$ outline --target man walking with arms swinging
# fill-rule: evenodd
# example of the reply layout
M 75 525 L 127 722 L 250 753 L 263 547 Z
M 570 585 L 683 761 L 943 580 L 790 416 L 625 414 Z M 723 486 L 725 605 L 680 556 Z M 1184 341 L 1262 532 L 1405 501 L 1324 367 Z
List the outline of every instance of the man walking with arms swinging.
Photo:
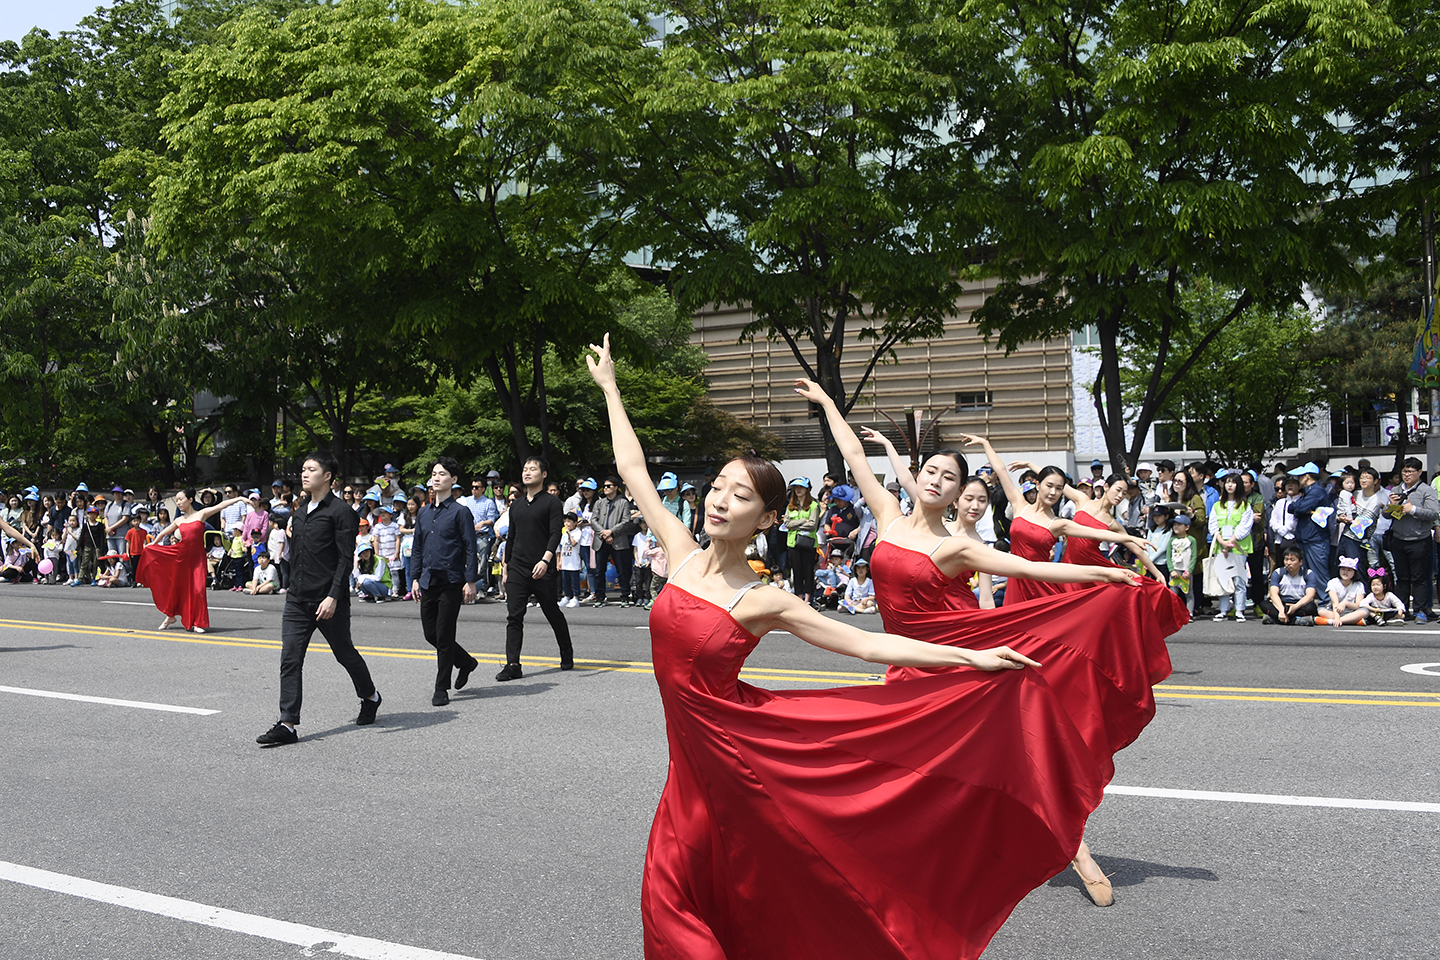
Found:
M 301 470 L 302 491 L 308 499 L 297 502 L 291 521 L 291 577 L 282 618 L 280 720 L 255 741 L 265 748 L 296 743 L 303 693 L 302 670 L 309 641 L 317 628 L 325 638 L 338 662 L 347 670 L 361 702 L 356 724 L 373 724 L 381 699 L 366 664 L 351 640 L 348 581 L 356 544 L 358 521 L 353 509 L 331 493 L 331 481 L 340 468 L 332 455 L 317 452 L 306 459 Z
M 522 472 L 523 493 L 510 506 L 509 530 L 505 547 L 507 620 L 506 665 L 495 678 L 500 682 L 523 677 L 520 661 L 525 616 L 529 599 L 533 596 L 555 632 L 561 655 L 560 670 L 573 669 L 573 650 L 568 625 L 558 603 L 556 556 L 563 524 L 561 500 L 543 490 L 549 465 L 541 458 L 533 456 L 525 461 Z

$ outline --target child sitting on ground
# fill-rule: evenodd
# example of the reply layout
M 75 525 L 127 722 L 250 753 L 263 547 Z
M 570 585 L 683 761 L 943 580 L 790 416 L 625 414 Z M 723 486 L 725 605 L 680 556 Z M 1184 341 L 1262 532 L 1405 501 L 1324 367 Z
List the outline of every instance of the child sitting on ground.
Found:
M 1404 603 L 1394 594 L 1388 591 L 1384 573 L 1373 576 L 1371 583 L 1371 592 L 1360 600 L 1362 607 L 1367 611 L 1369 623 L 1378 626 L 1394 623 L 1404 623 L 1406 611 Z
M 864 558 L 856 560 L 853 565 L 853 576 L 846 585 L 844 597 L 839 608 L 851 614 L 873 614 L 877 612 L 873 582 L 869 577 L 869 564 Z
M 1361 623 L 1366 620 L 1369 612 L 1363 605 L 1364 587 L 1357 577 L 1358 557 L 1340 557 L 1338 564 L 1338 577 L 1331 579 L 1327 585 L 1328 604 L 1317 611 L 1316 624 L 1331 624 L 1337 626 Z
M 268 551 L 259 551 L 256 556 L 257 565 L 254 569 L 252 579 L 243 587 L 243 592 L 252 595 L 277 593 L 279 586 L 279 579 L 278 570 L 272 562 Z

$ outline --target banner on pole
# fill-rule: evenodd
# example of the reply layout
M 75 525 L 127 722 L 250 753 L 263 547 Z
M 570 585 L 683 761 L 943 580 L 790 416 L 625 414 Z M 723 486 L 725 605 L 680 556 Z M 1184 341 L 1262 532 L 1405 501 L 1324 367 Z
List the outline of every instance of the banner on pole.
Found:
M 1437 322 L 1437 308 L 1440 304 L 1440 282 L 1437 282 L 1437 290 L 1432 292 L 1428 314 L 1422 316 L 1409 374 L 1412 384 L 1423 389 L 1440 389 L 1440 328 Z

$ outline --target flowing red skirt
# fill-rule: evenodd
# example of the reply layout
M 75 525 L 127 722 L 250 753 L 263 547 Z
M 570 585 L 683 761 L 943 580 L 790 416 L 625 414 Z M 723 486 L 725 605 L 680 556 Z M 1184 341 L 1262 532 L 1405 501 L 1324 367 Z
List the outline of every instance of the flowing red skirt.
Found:
M 136 571 L 136 579 L 150 588 L 155 606 L 168 617 L 178 617 L 186 630 L 197 627 L 208 630 L 209 624 L 206 590 L 207 569 L 202 521 L 181 525 L 181 540 L 171 545 L 149 545 L 142 550 Z

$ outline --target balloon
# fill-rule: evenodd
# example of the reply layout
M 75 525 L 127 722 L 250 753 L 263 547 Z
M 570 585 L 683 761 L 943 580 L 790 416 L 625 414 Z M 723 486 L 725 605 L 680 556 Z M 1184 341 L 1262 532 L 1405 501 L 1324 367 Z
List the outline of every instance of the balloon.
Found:
M 44 576 L 50 575 L 54 569 L 54 564 L 51 559 L 47 558 L 38 562 L 37 567 L 38 572 Z

